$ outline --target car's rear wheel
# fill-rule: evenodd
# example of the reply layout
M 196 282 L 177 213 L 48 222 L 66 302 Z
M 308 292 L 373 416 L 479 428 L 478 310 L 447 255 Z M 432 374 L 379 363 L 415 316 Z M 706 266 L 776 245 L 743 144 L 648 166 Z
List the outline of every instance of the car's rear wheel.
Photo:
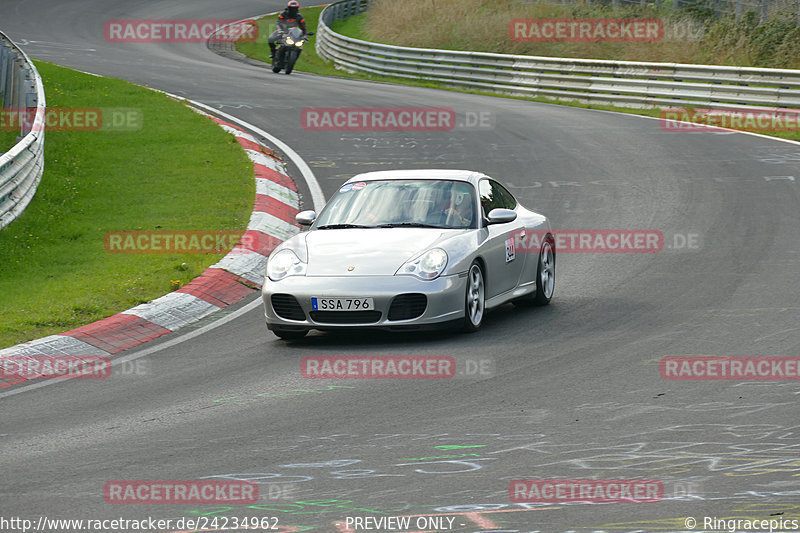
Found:
M 306 336 L 308 332 L 307 330 L 291 330 L 279 328 L 273 328 L 272 331 L 275 335 L 282 339 L 287 340 L 293 340 L 300 339 Z
M 548 235 L 543 242 L 538 258 L 536 285 L 536 291 L 528 296 L 512 301 L 517 306 L 525 307 L 530 306 L 541 306 L 549 304 L 552 298 L 554 292 L 555 278 L 555 253 L 553 239 Z
M 483 271 L 479 262 L 475 260 L 470 267 L 467 278 L 467 283 L 465 301 L 465 314 L 463 330 L 467 332 L 473 332 L 478 330 L 482 324 L 485 312 L 485 285 Z

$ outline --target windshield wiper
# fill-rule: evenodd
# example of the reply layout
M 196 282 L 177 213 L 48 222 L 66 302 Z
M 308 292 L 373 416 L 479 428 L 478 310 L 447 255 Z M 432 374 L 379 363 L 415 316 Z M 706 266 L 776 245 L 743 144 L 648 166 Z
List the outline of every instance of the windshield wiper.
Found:
M 363 228 L 370 228 L 374 226 L 368 226 L 353 224 L 341 223 L 343 224 L 329 224 L 320 226 L 316 228 L 321 230 L 328 229 L 342 229 Z
M 404 222 L 402 223 L 391 223 L 381 224 L 375 227 L 382 228 L 391 228 L 404 227 L 427 228 L 441 228 L 441 226 L 426 224 L 422 223 L 408 222 Z

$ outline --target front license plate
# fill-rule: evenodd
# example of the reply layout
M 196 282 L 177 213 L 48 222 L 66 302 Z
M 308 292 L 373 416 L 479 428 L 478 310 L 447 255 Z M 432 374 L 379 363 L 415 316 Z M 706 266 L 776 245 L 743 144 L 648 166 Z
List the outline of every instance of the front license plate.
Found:
M 312 298 L 312 306 L 313 310 L 326 311 L 346 311 L 371 310 L 375 310 L 373 298 Z

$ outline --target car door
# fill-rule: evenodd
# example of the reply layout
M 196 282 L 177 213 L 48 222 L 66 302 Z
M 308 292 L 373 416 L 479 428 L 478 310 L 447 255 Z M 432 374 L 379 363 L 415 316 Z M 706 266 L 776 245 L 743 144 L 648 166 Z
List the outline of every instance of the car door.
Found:
M 482 223 L 487 236 L 482 246 L 482 254 L 486 262 L 486 298 L 488 299 L 513 289 L 517 286 L 523 269 L 526 255 L 517 249 L 520 236 L 525 230 L 523 221 L 518 218 L 514 222 L 488 225 L 485 219 L 491 210 L 497 208 L 516 209 L 518 203 L 511 193 L 494 180 L 486 178 L 479 181 L 479 193 L 483 219 Z

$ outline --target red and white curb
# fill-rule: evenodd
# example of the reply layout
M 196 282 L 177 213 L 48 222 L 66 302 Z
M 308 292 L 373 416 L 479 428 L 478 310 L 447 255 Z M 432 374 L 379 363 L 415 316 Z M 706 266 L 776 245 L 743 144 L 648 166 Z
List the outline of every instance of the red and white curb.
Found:
M 245 233 L 247 245 L 239 244 L 217 263 L 205 270 L 203 274 L 174 292 L 96 322 L 59 334 L 45 337 L 0 350 L 0 366 L 4 356 L 72 356 L 109 356 L 175 331 L 246 297 L 260 290 L 269 253 L 281 242 L 300 231 L 293 220 L 299 209 L 300 200 L 295 183 L 288 175 L 284 165 L 266 146 L 237 126 L 197 109 L 192 109 L 209 118 L 234 135 L 253 163 L 256 186 L 256 193 L 253 210 Z M 0 375 L 0 389 L 26 381 L 26 378 Z

